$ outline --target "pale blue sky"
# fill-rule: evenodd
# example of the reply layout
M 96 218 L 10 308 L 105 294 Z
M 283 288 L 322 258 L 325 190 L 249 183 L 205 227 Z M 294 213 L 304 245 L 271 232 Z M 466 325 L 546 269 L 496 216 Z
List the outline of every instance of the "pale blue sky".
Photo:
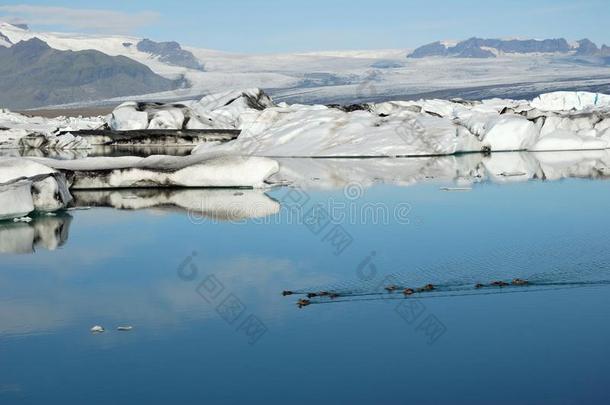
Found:
M 502 1 L 466 0 L 462 1 L 336 0 L 213 0 L 172 2 L 165 0 L 127 1 L 109 0 L 103 1 L 79 1 L 76 7 L 73 1 L 26 0 L 27 4 L 11 3 L 0 5 L 0 19 L 22 19 L 38 30 L 112 32 L 128 33 L 157 40 L 176 40 L 186 45 L 238 52 L 276 52 L 351 49 L 410 48 L 441 39 L 464 39 L 472 36 L 545 38 L 562 37 L 571 40 L 587 37 L 598 43 L 610 43 L 610 3 L 606 0 Z

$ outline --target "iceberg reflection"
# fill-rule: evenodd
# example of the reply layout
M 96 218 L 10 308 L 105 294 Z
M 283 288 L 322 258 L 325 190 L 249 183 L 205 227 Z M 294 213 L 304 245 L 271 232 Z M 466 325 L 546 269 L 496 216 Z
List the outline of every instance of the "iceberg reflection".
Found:
M 519 182 L 531 180 L 558 180 L 564 178 L 581 178 L 600 179 L 610 177 L 610 150 L 591 151 L 547 152 L 499 152 L 488 154 L 466 154 L 450 156 L 411 158 L 385 158 L 333 159 L 291 158 L 278 159 L 281 171 L 271 178 L 271 183 L 282 184 L 290 184 L 300 187 L 316 189 L 327 189 L 340 188 L 352 183 L 367 187 L 377 183 L 407 186 L 433 180 L 461 185 L 470 184 L 486 181 L 496 183 Z
M 260 190 L 169 189 L 119 189 L 115 190 L 83 190 L 73 191 L 75 207 L 109 207 L 124 210 L 157 209 L 188 213 L 192 219 L 209 219 L 223 221 L 235 221 L 265 217 L 279 213 L 280 204 Z
M 11 254 L 25 254 L 34 253 L 37 249 L 42 248 L 49 250 L 55 250 L 63 245 L 67 242 L 69 234 L 69 230 L 72 219 L 70 215 L 65 213 L 54 216 L 35 216 L 32 221 L 28 223 L 21 222 L 17 223 L 9 221 L 0 222 L 0 253 Z

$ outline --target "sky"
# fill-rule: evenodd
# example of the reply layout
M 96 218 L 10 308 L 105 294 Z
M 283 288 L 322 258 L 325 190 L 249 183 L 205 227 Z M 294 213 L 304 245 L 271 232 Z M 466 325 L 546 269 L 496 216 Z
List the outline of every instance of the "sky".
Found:
M 502 1 L 465 0 L 461 1 L 339 0 L 184 0 L 177 2 L 162 0 L 137 1 L 133 0 L 79 1 L 77 6 L 74 1 L 26 0 L 26 3 L 13 3 L 9 1 L 0 5 L 0 20 L 26 22 L 35 30 L 127 34 L 159 40 L 175 40 L 184 45 L 242 53 L 271 53 L 362 49 L 413 48 L 433 41 L 447 39 L 459 40 L 474 36 L 487 37 L 551 38 L 564 37 L 570 41 L 587 37 L 595 42 L 610 44 L 610 2 L 606 0 Z

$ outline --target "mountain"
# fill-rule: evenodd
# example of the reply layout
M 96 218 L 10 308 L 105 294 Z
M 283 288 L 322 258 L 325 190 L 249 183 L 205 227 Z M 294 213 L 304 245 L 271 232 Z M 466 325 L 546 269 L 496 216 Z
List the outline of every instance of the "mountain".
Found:
M 42 40 L 35 38 L 19 42 L 9 47 L 0 47 L 0 105 L 10 108 L 26 108 L 93 100 L 171 90 L 180 86 L 180 82 L 162 77 L 152 72 L 147 66 L 123 56 L 110 56 L 96 50 L 64 51 L 53 49 Z
M 603 56 L 602 53 L 595 43 L 587 39 L 579 40 L 576 45 L 570 45 L 564 38 L 539 40 L 530 39 L 526 40 L 518 40 L 486 39 L 474 37 L 450 46 L 439 41 L 422 46 L 416 49 L 408 55 L 408 58 L 421 58 L 437 56 L 445 57 L 468 58 L 494 58 L 498 55 L 503 54 L 549 54 L 560 53 L 571 54 L 579 56 Z
M 139 51 L 158 56 L 160 61 L 171 65 L 185 67 L 191 69 L 204 71 L 204 69 L 202 65 L 191 52 L 185 50 L 176 42 L 156 42 L 149 39 L 143 39 L 135 46 Z
M 51 48 L 64 51 L 96 50 L 111 56 L 124 56 L 146 65 L 155 73 L 168 78 L 175 79 L 193 73 L 201 72 L 204 64 L 190 51 L 185 49 L 176 42 L 158 42 L 126 35 L 105 35 L 70 33 L 44 32 L 31 31 L 25 24 L 19 26 L 0 21 L 0 46 L 10 46 L 19 42 L 35 38 L 45 41 Z M 5 38 L 4 45 L 2 38 Z
M 10 39 L 0 32 L 0 46 L 3 47 L 9 47 L 13 44 L 12 43 L 10 40 Z
M 599 54 L 600 50 L 597 45 L 588 39 L 581 39 L 583 40 L 577 41 L 578 45 L 575 54 L 581 56 L 594 56 Z

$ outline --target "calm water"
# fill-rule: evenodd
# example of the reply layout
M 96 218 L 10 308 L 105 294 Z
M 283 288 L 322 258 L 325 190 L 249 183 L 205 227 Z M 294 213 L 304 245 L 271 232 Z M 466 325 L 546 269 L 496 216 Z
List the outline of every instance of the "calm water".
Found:
M 39 219 L 30 224 L 5 224 L 0 227 L 0 397 L 1 403 L 216 403 L 220 402 L 321 403 L 466 403 L 539 402 L 558 403 L 609 402 L 610 312 L 609 190 L 607 181 L 578 180 L 499 185 L 478 183 L 471 192 L 442 192 L 436 183 L 423 183 L 409 187 L 375 186 L 368 189 L 313 191 L 299 197 L 282 187 L 263 194 L 219 191 L 190 197 L 216 201 L 194 215 L 168 205 L 175 195 L 163 195 L 163 206 L 139 210 L 122 210 L 108 207 L 152 196 L 133 195 L 79 196 L 86 201 L 105 201 L 106 206 Z M 312 298 L 312 304 L 300 309 L 294 303 L 303 296 L 281 296 L 283 290 L 302 292 L 327 290 L 341 293 L 336 299 Z M 438 290 L 403 299 L 401 293 L 384 293 L 383 287 L 393 283 L 416 287 L 434 282 Z M 474 284 L 519 277 L 531 280 L 531 286 L 475 289 Z M 256 218 L 244 219 L 238 199 L 257 202 Z M 104 325 L 106 333 L 94 335 L 88 331 L 94 325 Z M 323 204 L 311 222 L 308 212 L 317 204 Z M 119 325 L 132 325 L 132 332 L 117 332 Z M 335 219 L 343 228 L 324 223 L 327 217 Z

